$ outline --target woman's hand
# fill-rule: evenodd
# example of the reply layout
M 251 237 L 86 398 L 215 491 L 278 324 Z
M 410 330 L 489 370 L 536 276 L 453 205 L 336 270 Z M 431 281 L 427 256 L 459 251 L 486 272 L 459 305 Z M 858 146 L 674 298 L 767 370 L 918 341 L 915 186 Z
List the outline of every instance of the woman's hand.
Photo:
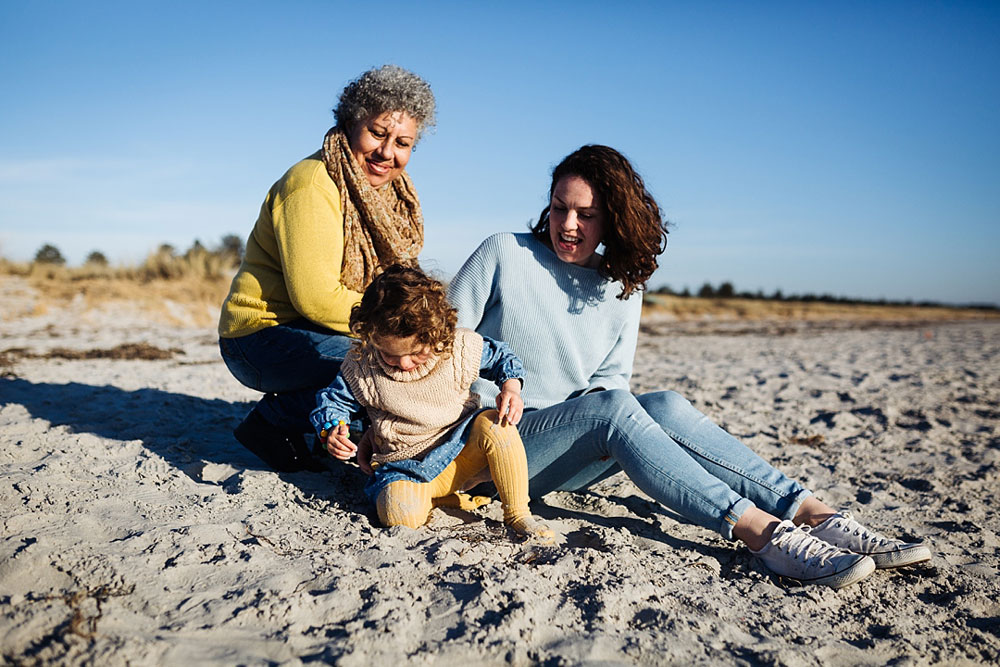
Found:
M 329 432 L 325 439 L 322 439 L 328 453 L 335 458 L 346 461 L 350 459 L 358 450 L 357 446 L 349 439 L 349 427 L 345 424 L 340 424 Z
M 470 490 L 482 483 L 493 481 L 489 467 L 485 467 L 483 470 L 469 478 L 461 487 L 460 491 L 465 492 Z
M 520 395 L 521 383 L 520 379 L 509 379 L 503 383 L 501 391 L 497 397 L 496 402 L 498 413 L 498 422 L 501 426 L 508 425 L 516 425 L 520 420 L 523 413 L 524 406 Z
M 357 452 L 357 462 L 360 468 L 366 475 L 371 476 L 374 474 L 371 465 L 371 460 L 373 453 L 373 443 L 374 433 L 373 429 L 369 428 L 364 433 L 358 445 Z

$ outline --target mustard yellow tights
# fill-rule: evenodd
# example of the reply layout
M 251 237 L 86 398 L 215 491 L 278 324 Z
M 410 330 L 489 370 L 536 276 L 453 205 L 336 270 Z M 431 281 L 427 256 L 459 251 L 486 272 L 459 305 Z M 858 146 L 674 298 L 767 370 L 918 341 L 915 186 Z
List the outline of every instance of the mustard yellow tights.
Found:
M 387 526 L 401 525 L 416 528 L 426 523 L 432 507 L 447 506 L 472 509 L 488 502 L 488 498 L 478 497 L 474 498 L 458 493 L 464 483 L 488 466 L 502 503 L 505 524 L 520 536 L 551 540 L 554 534 L 547 526 L 532 517 L 528 509 L 528 477 L 525 451 L 516 427 L 496 425 L 497 411 L 491 410 L 479 414 L 474 420 L 468 442 L 456 458 L 432 481 L 424 483 L 403 480 L 390 483 L 380 494 L 376 502 L 379 519 Z

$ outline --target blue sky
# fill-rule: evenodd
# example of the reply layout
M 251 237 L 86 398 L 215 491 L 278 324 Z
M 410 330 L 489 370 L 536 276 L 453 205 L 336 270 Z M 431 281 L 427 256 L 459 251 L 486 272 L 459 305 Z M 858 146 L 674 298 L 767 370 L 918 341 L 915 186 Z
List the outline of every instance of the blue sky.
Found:
M 423 264 L 448 276 L 490 232 L 523 229 L 542 210 L 553 164 L 585 142 L 618 147 L 637 167 L 674 226 L 653 285 L 680 288 L 731 280 L 739 290 L 1000 303 L 1000 4 L 923 2 L 677 2 L 426 3 L 258 2 L 60 2 L 4 0 L 0 7 L 0 255 L 29 260 L 44 242 L 54 243 L 73 264 L 96 248 L 118 262 L 138 262 L 162 241 L 184 249 L 196 238 L 211 246 L 227 233 L 247 236 L 268 187 L 294 162 L 316 150 L 332 121 L 331 109 L 343 84 L 371 66 L 392 62 L 414 70 L 430 81 L 438 101 L 438 127 L 418 145 L 408 168 L 421 195 L 427 225 Z

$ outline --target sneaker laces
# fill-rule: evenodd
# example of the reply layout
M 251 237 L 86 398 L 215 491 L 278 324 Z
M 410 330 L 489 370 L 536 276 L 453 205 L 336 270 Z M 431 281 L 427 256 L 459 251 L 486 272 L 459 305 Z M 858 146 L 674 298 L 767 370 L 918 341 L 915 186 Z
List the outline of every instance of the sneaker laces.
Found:
M 825 565 L 828 559 L 845 554 L 844 550 L 834 546 L 810 534 L 810 529 L 807 525 L 793 528 L 779 527 L 782 532 L 774 534 L 770 541 L 773 546 L 789 554 L 793 559 L 800 560 L 808 564 L 810 560 L 820 565 Z
M 830 519 L 832 528 L 841 530 L 845 533 L 852 533 L 856 536 L 860 537 L 863 543 L 867 542 L 873 547 L 890 546 L 898 542 L 867 528 L 856 521 L 851 513 L 847 512 L 842 512 Z

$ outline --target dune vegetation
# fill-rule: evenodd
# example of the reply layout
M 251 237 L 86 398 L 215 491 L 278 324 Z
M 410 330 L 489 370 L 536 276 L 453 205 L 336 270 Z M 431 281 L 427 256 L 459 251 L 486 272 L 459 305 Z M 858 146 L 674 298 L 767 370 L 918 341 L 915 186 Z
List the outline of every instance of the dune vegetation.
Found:
M 68 266 L 59 249 L 49 244 L 42 246 L 31 262 L 15 262 L 0 257 L 0 281 L 6 276 L 26 280 L 37 296 L 27 314 L 38 314 L 52 307 L 74 302 L 91 309 L 112 303 L 126 303 L 144 312 L 178 324 L 210 325 L 217 316 L 218 307 L 226 296 L 232 276 L 241 261 L 244 249 L 242 238 L 228 234 L 212 249 L 197 241 L 183 253 L 164 243 L 137 266 L 111 265 L 100 251 L 92 251 L 81 266 Z M 644 299 L 644 314 L 657 319 L 685 321 L 864 321 L 923 322 L 999 318 L 1000 309 L 993 305 L 954 306 L 930 302 L 862 300 L 827 295 L 784 295 L 780 290 L 769 296 L 759 293 L 739 292 L 727 281 L 716 288 L 707 282 L 696 292 L 675 292 L 666 286 L 646 292 Z
M 1000 318 L 1000 312 L 995 308 L 980 306 L 951 306 L 935 304 L 902 304 L 852 301 L 778 300 L 769 298 L 723 297 L 687 297 L 654 293 L 644 295 L 644 316 L 690 321 L 694 320 L 757 321 L 773 320 L 780 321 L 912 322 L 972 320 Z
M 111 265 L 99 251 L 93 251 L 82 265 L 69 267 L 58 250 L 50 245 L 43 246 L 32 262 L 15 262 L 0 257 L 0 280 L 7 277 L 26 282 L 36 295 L 29 310 L 23 314 L 37 314 L 73 302 L 85 309 L 93 309 L 110 304 L 130 304 L 137 309 L 168 322 L 202 326 L 211 324 L 218 317 L 218 309 L 228 292 L 230 281 L 242 257 L 243 245 L 239 237 L 227 236 L 217 248 L 209 249 L 197 241 L 183 254 L 165 243 L 149 254 L 140 265 Z

